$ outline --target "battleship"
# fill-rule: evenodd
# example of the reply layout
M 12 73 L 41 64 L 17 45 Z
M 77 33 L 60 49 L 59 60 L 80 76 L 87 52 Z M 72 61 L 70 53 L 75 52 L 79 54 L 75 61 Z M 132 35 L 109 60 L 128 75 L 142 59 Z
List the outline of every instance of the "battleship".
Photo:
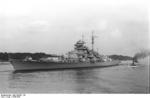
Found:
M 92 32 L 91 42 L 92 48 L 90 49 L 84 44 L 86 44 L 84 40 L 83 39 L 76 42 L 74 46 L 74 50 L 71 51 L 62 56 L 50 57 L 43 57 L 38 60 L 33 60 L 31 56 L 28 56 L 22 60 L 12 59 L 10 59 L 10 61 L 15 71 L 19 71 L 26 70 L 24 71 L 37 70 L 45 70 L 68 69 L 85 68 L 89 68 L 104 67 L 108 67 L 115 66 L 119 65 L 120 61 L 118 60 L 113 60 L 108 57 L 109 56 L 102 55 L 95 51 L 94 50 L 94 37 Z

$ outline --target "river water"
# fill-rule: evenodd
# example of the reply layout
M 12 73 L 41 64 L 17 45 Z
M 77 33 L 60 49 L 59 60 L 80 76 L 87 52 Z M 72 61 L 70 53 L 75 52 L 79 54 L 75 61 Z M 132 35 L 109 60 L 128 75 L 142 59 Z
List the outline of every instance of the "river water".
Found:
M 118 66 L 103 68 L 83 69 L 62 70 L 46 71 L 42 71 L 22 72 L 14 72 L 12 67 L 10 63 L 2 63 L 4 64 L 0 64 L 0 93 L 150 93 L 149 88 L 150 88 L 149 79 L 149 65 L 145 64 L 140 64 L 136 67 L 132 67 L 127 63 L 121 64 Z

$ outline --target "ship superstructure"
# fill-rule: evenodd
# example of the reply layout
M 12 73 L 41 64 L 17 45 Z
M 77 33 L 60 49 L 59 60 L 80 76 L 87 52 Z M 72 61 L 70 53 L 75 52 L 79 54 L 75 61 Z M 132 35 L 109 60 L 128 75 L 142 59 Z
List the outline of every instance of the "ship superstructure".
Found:
M 83 37 L 82 40 L 77 41 L 74 46 L 74 50 L 67 53 L 68 57 L 67 57 L 69 61 L 82 62 L 88 62 L 92 63 L 97 62 L 101 62 L 109 60 L 110 62 L 111 59 L 106 56 L 102 55 L 101 56 L 98 52 L 94 51 L 94 38 L 95 38 L 93 34 L 93 31 L 92 34 L 92 38 L 91 36 L 92 40 L 92 43 L 91 41 L 92 47 L 90 50 L 85 44 L 86 44 L 84 40 L 83 41 Z

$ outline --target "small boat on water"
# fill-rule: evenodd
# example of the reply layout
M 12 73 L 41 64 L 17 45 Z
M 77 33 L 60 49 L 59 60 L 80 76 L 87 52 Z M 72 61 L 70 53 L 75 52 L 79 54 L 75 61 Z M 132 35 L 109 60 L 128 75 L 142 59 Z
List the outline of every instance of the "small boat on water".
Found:
M 136 57 L 133 57 L 132 61 L 132 65 L 131 63 L 130 66 L 135 67 L 137 66 L 138 61 Z
M 33 60 L 31 56 L 29 56 L 22 60 L 10 59 L 10 61 L 15 71 L 22 70 L 42 70 L 65 69 L 85 68 L 103 67 L 107 67 L 119 65 L 120 61 L 118 60 L 112 60 L 108 57 L 103 55 L 100 55 L 98 52 L 94 51 L 94 37 L 92 32 L 92 48 L 91 50 L 86 46 L 84 41 L 82 40 L 84 39 L 77 41 L 77 42 L 74 46 L 74 50 L 69 52 L 64 56 L 52 57 L 41 58 L 38 60 Z

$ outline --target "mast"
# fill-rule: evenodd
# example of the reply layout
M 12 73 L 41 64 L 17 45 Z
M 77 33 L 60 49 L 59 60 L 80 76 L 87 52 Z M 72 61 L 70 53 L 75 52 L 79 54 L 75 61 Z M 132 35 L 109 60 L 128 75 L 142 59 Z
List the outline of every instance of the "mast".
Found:
M 94 31 L 92 31 L 92 51 L 94 51 Z
M 84 35 L 82 33 L 82 41 L 84 41 Z

